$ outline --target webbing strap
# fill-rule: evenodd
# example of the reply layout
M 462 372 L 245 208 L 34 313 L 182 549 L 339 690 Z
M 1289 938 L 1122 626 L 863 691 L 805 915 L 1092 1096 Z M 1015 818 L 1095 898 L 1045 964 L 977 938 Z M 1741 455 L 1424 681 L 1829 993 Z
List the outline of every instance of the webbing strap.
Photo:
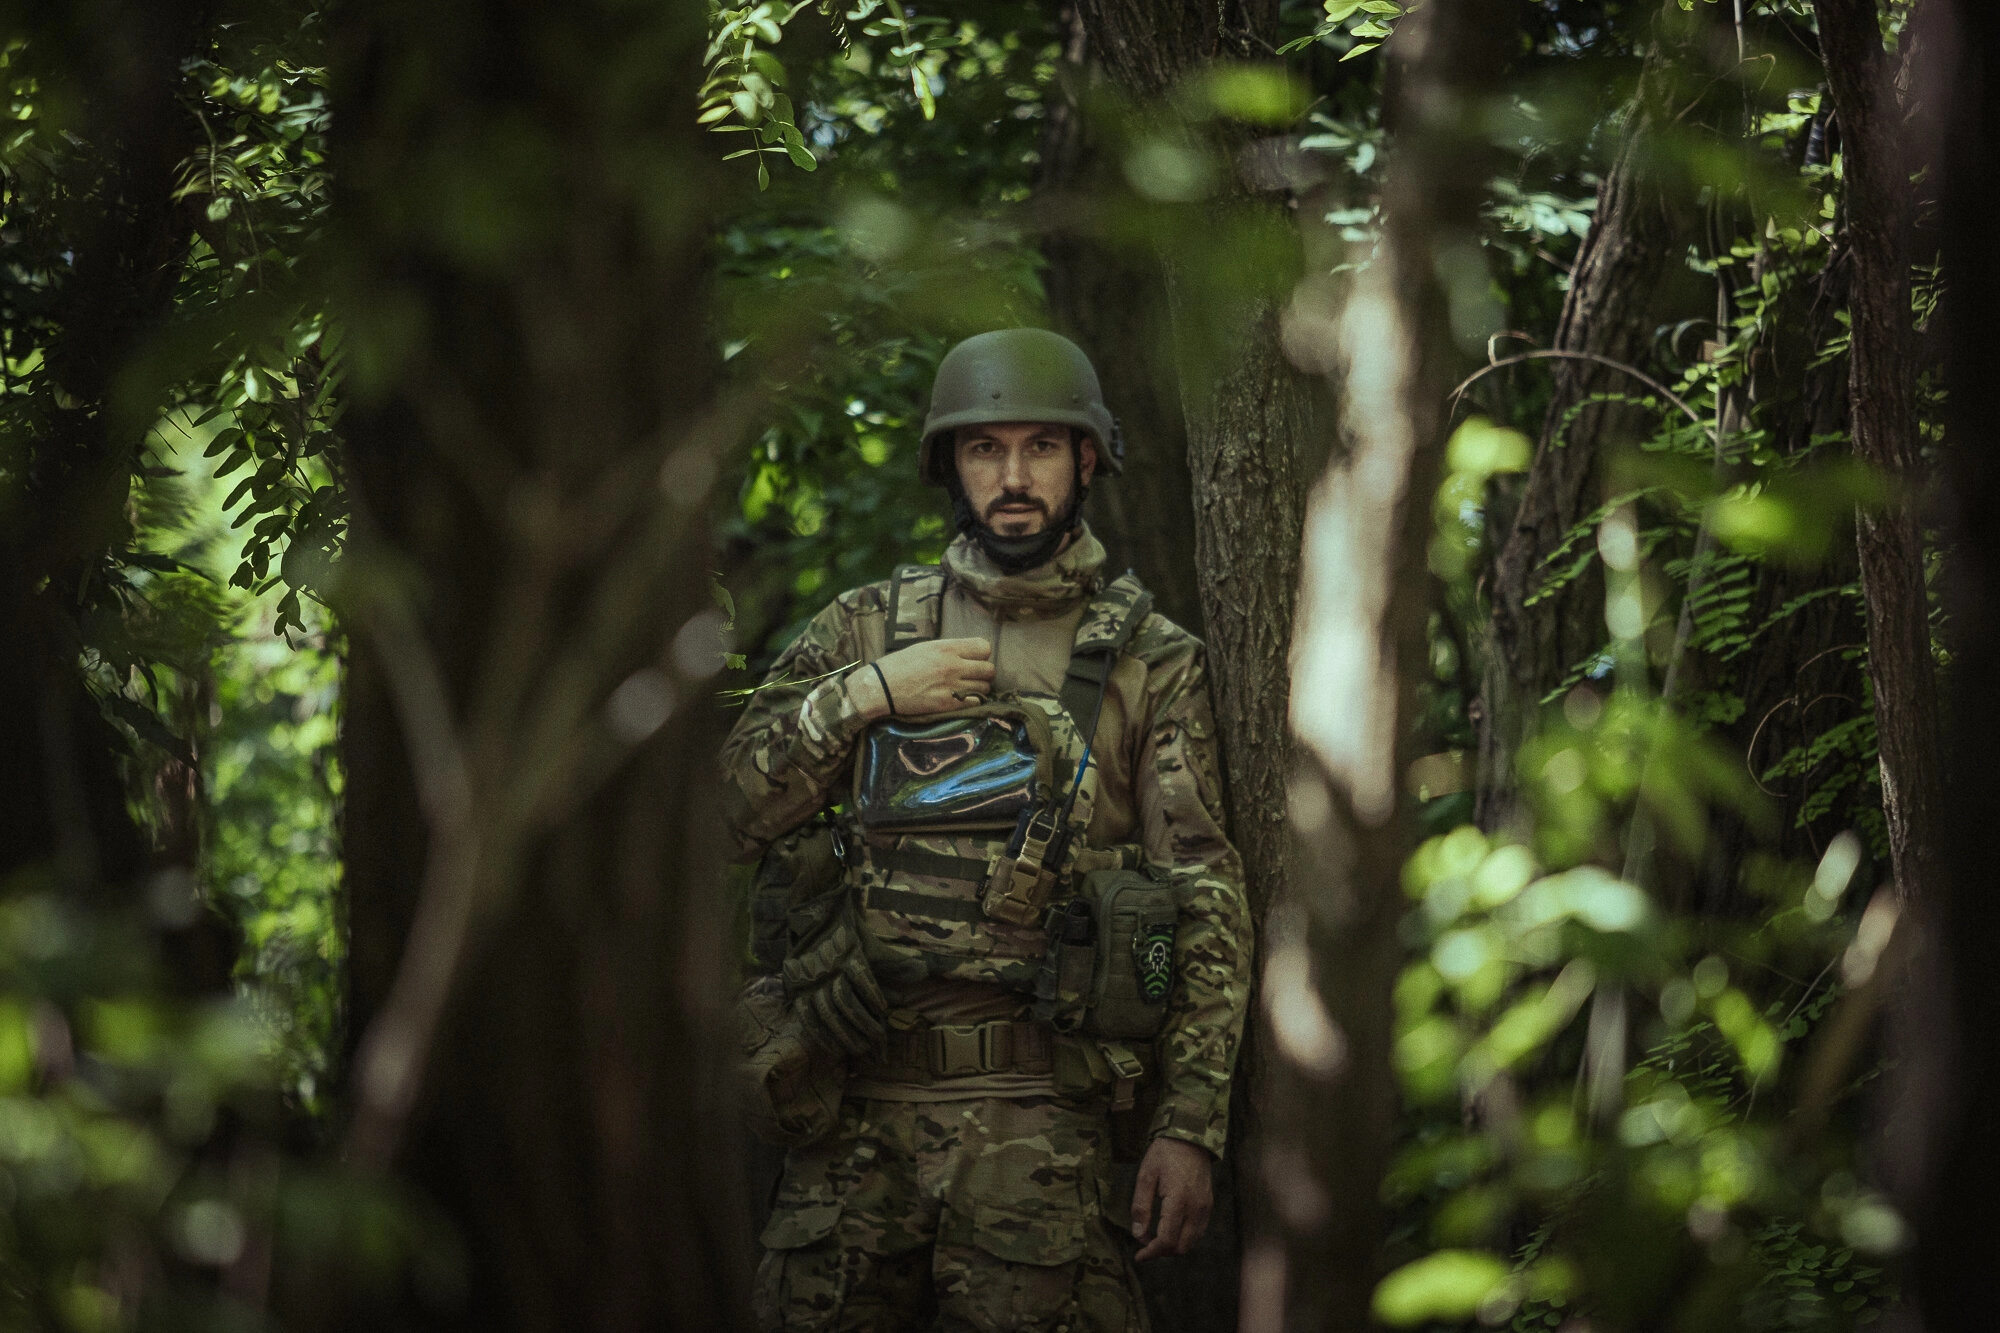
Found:
M 1136 578 L 1129 573 L 1119 583 L 1129 580 L 1136 590 L 1107 627 L 1092 627 L 1072 652 L 1059 695 L 1061 705 L 1081 731 L 1087 743 L 1093 743 L 1110 675 L 1118 657 L 1151 611 L 1154 599 L 1150 593 L 1137 586 Z M 1098 603 L 1094 603 L 1084 612 L 1087 626 Z
M 1108 684 L 1108 678 L 1116 655 L 1114 650 L 1105 652 L 1072 653 L 1065 678 L 1060 688 L 1059 696 L 1062 707 L 1079 729 L 1090 719 Z
M 939 565 L 898 565 L 892 576 L 886 613 L 884 655 L 937 635 L 940 626 L 933 624 L 928 635 L 923 633 L 924 627 L 910 621 L 911 632 L 904 632 L 903 594 L 906 584 L 917 578 L 927 576 L 942 576 Z
M 923 894 L 876 885 L 869 888 L 866 897 L 866 908 L 912 917 L 953 922 L 977 922 L 985 919 L 979 901 Z
M 908 848 L 898 848 L 885 851 L 870 851 L 868 859 L 884 869 L 929 877 L 983 883 L 989 871 L 989 863 L 983 860 Z

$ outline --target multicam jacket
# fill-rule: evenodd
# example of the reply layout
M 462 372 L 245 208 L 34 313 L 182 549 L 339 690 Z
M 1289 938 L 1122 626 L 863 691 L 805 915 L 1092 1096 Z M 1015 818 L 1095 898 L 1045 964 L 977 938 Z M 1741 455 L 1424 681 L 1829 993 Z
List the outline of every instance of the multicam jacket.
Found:
M 1085 845 L 1096 850 L 1130 844 L 1157 869 L 1177 871 L 1189 887 L 1174 948 L 1177 982 L 1158 1049 L 1162 1093 L 1151 1132 L 1190 1140 L 1219 1155 L 1225 1143 L 1229 1081 L 1242 1031 L 1249 989 L 1252 937 L 1240 859 L 1224 835 L 1212 715 L 1201 642 L 1158 614 L 1147 614 L 1111 670 L 1091 763 L 1097 774 Z M 778 660 L 725 743 L 723 761 L 740 849 L 748 857 L 848 795 L 857 743 L 868 725 L 847 692 L 848 668 L 883 655 L 890 587 L 887 581 L 849 591 L 822 610 Z M 1076 760 L 1086 719 L 1069 720 L 1056 698 L 1072 646 L 1091 637 L 1084 615 L 1133 581 L 1105 584 L 1103 546 L 1086 530 L 1055 561 L 1022 575 L 1004 575 L 965 537 L 945 554 L 942 605 L 916 609 L 944 637 L 985 637 L 994 645 L 995 697 L 1037 703 L 1051 712 L 1058 744 Z M 867 927 L 887 948 L 876 970 L 893 1003 L 934 1023 L 961 1023 L 1020 1017 L 1048 938 L 1040 928 L 981 919 L 971 885 L 900 871 L 888 876 L 871 868 L 879 898 L 914 903 L 957 892 L 971 909 L 958 920 L 869 909 Z M 1048 1093 L 1048 1079 L 1015 1073 L 901 1091 L 863 1081 L 849 1093 L 910 1100 Z M 943 857 L 984 855 L 979 839 L 936 835 L 902 840 L 905 847 Z

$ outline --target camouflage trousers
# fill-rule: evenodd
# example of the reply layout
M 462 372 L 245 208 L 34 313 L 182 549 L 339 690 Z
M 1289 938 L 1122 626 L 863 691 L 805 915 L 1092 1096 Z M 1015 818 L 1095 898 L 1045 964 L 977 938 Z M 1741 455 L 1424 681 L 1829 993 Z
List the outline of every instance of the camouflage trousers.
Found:
M 790 1152 L 770 1222 L 764 1231 L 755 1297 L 758 1327 L 768 1331 L 1039 1330 L 1048 1333 L 1145 1333 L 1146 1323 L 1135 1272 L 1107 1215 L 1125 1215 L 1109 1198 L 1110 1144 L 1107 1120 L 1049 1097 L 938 1102 L 845 1101 L 838 1130 L 824 1142 Z

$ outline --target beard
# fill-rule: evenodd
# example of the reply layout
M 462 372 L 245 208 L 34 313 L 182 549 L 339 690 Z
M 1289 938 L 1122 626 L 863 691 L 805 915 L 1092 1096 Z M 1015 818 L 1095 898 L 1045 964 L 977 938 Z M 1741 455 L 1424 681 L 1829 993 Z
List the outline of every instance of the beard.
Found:
M 1028 523 L 1038 514 L 1041 521 L 1040 526 L 1026 529 L 1017 535 L 1033 535 L 1046 529 L 1052 518 L 1047 502 L 1026 493 L 1004 492 L 985 508 L 980 520 L 985 527 L 999 532 L 998 522 L 1011 525 Z M 1023 506 L 1033 509 L 1034 513 L 1013 513 L 1002 515 L 999 511 L 1006 506 Z

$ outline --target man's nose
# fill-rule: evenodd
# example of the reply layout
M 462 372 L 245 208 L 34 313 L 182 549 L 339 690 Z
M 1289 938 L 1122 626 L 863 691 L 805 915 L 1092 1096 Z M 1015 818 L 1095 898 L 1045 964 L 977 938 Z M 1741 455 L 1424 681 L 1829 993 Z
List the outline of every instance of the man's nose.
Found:
M 1004 456 L 1002 478 L 1004 489 L 1013 491 L 1026 490 L 1030 479 L 1025 450 L 1007 450 Z

